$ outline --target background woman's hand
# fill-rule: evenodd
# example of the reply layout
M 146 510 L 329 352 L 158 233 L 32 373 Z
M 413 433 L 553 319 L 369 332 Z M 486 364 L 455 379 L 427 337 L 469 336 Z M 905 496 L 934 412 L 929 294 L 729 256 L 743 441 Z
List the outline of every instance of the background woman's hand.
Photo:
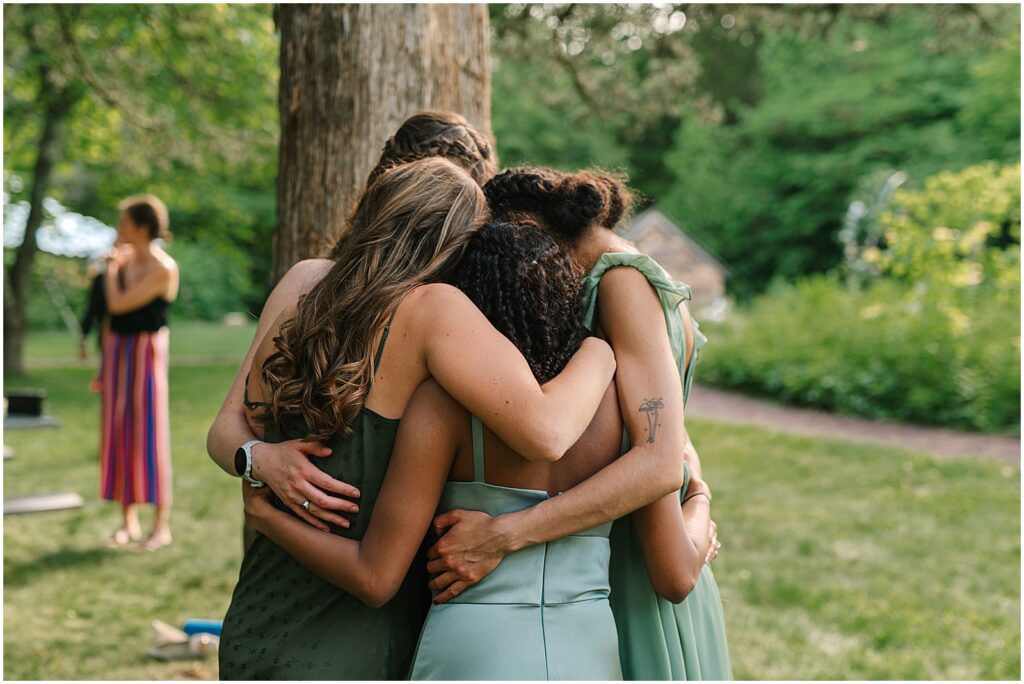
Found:
M 347 528 L 351 523 L 333 511 L 358 512 L 358 505 L 350 500 L 360 497 L 358 489 L 326 474 L 311 462 L 311 457 L 330 457 L 331 449 L 320 443 L 296 439 L 278 443 L 262 443 L 254 446 L 252 450 L 254 478 L 267 484 L 284 504 L 305 522 L 324 531 L 329 531 L 328 523 Z M 301 505 L 307 499 L 310 503 L 308 510 Z

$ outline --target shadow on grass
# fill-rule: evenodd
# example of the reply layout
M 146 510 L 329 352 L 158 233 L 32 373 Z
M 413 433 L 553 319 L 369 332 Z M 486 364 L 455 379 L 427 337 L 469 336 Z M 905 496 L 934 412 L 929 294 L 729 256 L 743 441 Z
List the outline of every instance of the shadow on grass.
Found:
M 19 563 L 12 563 L 6 566 L 4 572 L 4 584 L 8 587 L 19 587 L 27 585 L 31 581 L 38 580 L 41 574 L 64 569 L 76 568 L 88 565 L 95 565 L 119 553 L 117 549 L 100 548 L 84 549 L 65 548 Z

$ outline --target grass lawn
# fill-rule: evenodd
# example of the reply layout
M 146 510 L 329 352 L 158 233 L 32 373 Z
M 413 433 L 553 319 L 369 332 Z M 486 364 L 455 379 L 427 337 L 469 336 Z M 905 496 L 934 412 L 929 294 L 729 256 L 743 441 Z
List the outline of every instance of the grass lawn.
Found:
M 715 567 L 725 605 L 735 676 L 746 679 L 1020 679 L 1020 468 L 988 460 L 939 461 L 926 456 L 875 447 L 773 434 L 765 430 L 691 421 L 691 430 L 705 460 L 705 474 L 714 488 L 714 509 L 723 548 Z M 107 550 L 103 542 L 119 521 L 116 508 L 97 499 L 98 397 L 87 390 L 91 368 L 41 368 L 9 385 L 47 388 L 49 411 L 63 422 L 60 428 L 5 433 L 4 441 L 15 449 L 15 459 L 4 463 L 4 495 L 72 490 L 85 496 L 85 507 L 76 511 L 9 517 L 4 520 L 4 677 L 14 679 L 134 679 L 216 677 L 216 661 L 161 663 L 146 658 L 153 618 L 179 625 L 186 617 L 222 617 L 242 558 L 239 482 L 221 473 L 205 454 L 205 433 L 235 370 L 231 365 L 188 365 L 190 360 L 244 350 L 251 331 L 217 329 L 206 343 L 201 327 L 186 336 L 184 324 L 172 332 L 171 398 L 175 509 L 172 518 L 174 545 L 152 553 Z M 30 338 L 31 358 L 56 358 L 56 344 Z

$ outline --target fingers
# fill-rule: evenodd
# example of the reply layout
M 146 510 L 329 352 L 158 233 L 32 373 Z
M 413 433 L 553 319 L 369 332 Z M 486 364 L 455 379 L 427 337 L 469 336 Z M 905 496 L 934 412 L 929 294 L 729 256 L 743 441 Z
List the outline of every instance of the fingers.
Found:
M 289 502 L 288 505 L 290 509 L 304 521 L 312 526 L 325 532 L 330 532 L 329 527 L 323 522 L 314 516 L 307 512 L 300 506 L 295 506 Z
M 305 454 L 318 457 L 326 457 L 331 455 L 332 451 L 330 448 L 320 442 L 314 441 L 296 440 L 295 448 Z
M 431 580 L 428 585 L 431 589 L 438 591 L 442 591 L 460 579 L 457 573 L 449 571 L 450 572 L 444 572 L 437 577 Z
M 448 529 L 455 525 L 461 518 L 462 511 L 458 509 L 449 511 L 435 517 L 433 524 L 436 534 L 441 535 Z
M 447 568 L 444 559 L 438 557 L 428 560 L 426 568 L 429 575 L 438 575 L 444 572 Z M 428 559 L 430 555 L 428 551 Z
M 351 523 L 340 515 L 325 507 L 316 499 L 311 497 L 306 497 L 309 502 L 308 506 L 298 505 L 298 509 L 305 513 L 310 515 L 321 521 L 330 523 L 345 528 L 350 527 Z M 333 499 L 330 497 L 320 494 L 320 498 L 325 499 Z
M 426 555 L 429 560 L 433 560 L 441 558 L 441 554 L 437 549 L 436 544 L 430 547 L 427 551 Z
M 298 495 L 308 500 L 320 508 L 329 511 L 343 511 L 353 513 L 358 513 L 359 507 L 356 503 L 337 497 L 327 494 L 310 482 L 304 482 L 298 489 Z
M 459 595 L 468 585 L 462 581 L 457 581 L 450 585 L 446 590 L 439 594 L 434 600 L 434 604 L 441 604 Z
M 348 498 L 358 498 L 360 494 L 359 490 L 355 487 L 332 477 L 317 468 L 312 475 L 311 480 L 317 487 Z

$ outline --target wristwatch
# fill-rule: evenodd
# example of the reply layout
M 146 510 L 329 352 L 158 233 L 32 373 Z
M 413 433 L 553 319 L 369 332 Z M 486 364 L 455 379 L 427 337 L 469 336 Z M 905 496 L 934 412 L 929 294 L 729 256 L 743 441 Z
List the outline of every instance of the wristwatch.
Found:
M 260 440 L 251 440 L 238 448 L 235 454 L 235 466 L 236 474 L 248 481 L 252 487 L 261 487 L 266 484 L 252 477 L 252 457 L 251 450 L 253 446 L 262 443 Z

